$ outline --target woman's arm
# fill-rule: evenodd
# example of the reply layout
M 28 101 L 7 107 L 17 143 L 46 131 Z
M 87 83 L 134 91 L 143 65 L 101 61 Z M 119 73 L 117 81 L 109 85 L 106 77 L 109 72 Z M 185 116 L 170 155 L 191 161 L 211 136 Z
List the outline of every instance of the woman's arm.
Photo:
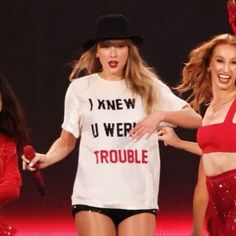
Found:
M 188 141 L 183 140 L 178 137 L 172 128 L 168 127 L 165 127 L 158 131 L 158 140 L 159 140 L 163 141 L 165 145 L 169 145 L 192 153 L 200 156 L 202 155 L 202 151 L 196 142 Z
M 58 162 L 63 159 L 74 149 L 77 139 L 70 133 L 64 130 L 62 130 L 60 137 L 53 143 L 49 150 L 46 154 L 41 154 L 37 153 L 34 159 L 33 157 L 32 161 L 27 160 L 25 156 L 24 155 L 22 156 L 23 162 L 23 169 L 35 170 L 34 166 L 37 162 L 38 168 L 44 168 L 57 162 Z
M 190 107 L 188 106 L 180 110 L 176 111 L 165 111 L 161 112 L 162 114 L 162 121 L 178 126 L 186 128 L 197 128 L 201 126 L 202 124 L 202 117 Z
M 134 139 L 138 139 L 142 137 L 142 136 L 146 134 L 150 134 L 156 130 L 158 130 L 159 126 L 161 122 L 166 122 L 174 125 L 183 127 L 188 128 L 196 128 L 200 127 L 202 123 L 202 119 L 201 116 L 190 107 L 188 106 L 187 106 L 182 109 L 177 111 L 160 111 L 154 112 L 149 115 L 140 122 L 136 124 L 136 126 L 129 132 L 129 136 L 133 138 Z

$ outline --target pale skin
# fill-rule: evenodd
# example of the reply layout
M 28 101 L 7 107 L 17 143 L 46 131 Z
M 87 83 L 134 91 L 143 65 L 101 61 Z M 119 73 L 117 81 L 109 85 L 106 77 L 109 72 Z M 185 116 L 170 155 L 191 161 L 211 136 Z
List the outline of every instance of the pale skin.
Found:
M 199 164 L 198 171 L 198 176 L 197 183 L 195 187 L 193 198 L 193 236 L 200 236 L 204 235 L 205 219 L 205 214 L 208 206 L 208 202 L 209 198 L 207 188 L 205 183 L 206 179 L 203 166 L 202 159 L 201 159 Z
M 231 169 L 236 169 L 236 153 L 225 153 L 221 152 L 209 153 L 203 155 L 202 152 L 197 143 L 183 140 L 180 139 L 171 128 L 165 127 L 158 132 L 158 139 L 163 141 L 167 145 L 182 149 L 197 155 L 202 155 L 202 158 L 199 166 L 198 181 L 195 189 L 193 206 L 194 220 L 194 236 L 203 236 L 203 225 L 205 213 L 208 202 L 208 195 L 205 183 L 205 175 L 211 176 L 219 174 Z M 224 120 L 229 108 L 236 96 L 236 48 L 233 46 L 225 44 L 221 44 L 216 46 L 211 57 L 208 70 L 209 70 L 211 74 L 213 98 L 207 110 L 203 119 L 203 124 L 204 126 L 213 124 L 222 123 Z M 233 123 L 236 123 L 236 116 L 234 114 Z

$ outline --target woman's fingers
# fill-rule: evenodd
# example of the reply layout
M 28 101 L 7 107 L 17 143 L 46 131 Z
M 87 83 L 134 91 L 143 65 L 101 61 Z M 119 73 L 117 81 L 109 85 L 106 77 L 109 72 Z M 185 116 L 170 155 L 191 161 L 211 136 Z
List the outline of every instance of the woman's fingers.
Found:
M 40 154 L 36 154 L 34 158 L 31 161 L 26 158 L 25 155 L 23 155 L 21 156 L 22 160 L 22 166 L 23 170 L 26 170 L 35 171 L 37 167 L 38 163 L 38 161 L 39 163 L 41 159 L 41 155 Z

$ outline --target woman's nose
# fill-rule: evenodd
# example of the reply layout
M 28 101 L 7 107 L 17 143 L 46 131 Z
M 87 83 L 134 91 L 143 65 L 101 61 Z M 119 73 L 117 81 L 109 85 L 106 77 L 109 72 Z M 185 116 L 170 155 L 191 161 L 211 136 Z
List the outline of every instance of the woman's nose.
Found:
M 110 49 L 110 55 L 111 57 L 115 57 L 116 55 L 116 48 L 112 46 Z
M 228 72 L 230 69 L 230 64 L 229 63 L 225 63 L 223 67 L 224 72 Z

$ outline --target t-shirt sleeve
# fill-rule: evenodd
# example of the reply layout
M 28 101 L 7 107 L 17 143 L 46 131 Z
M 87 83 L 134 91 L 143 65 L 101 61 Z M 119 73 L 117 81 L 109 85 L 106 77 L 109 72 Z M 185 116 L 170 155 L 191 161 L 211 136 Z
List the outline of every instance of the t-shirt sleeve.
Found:
M 159 99 L 158 102 L 157 110 L 164 111 L 176 111 L 181 109 L 189 104 L 184 100 L 175 95 L 168 86 L 161 81 L 157 81 L 158 99 Z
M 157 81 L 157 87 L 159 98 L 157 108 L 157 110 L 162 111 L 176 111 L 180 110 L 184 107 L 186 106 L 190 106 L 186 101 L 180 98 L 174 94 L 168 86 L 161 81 Z M 160 127 L 160 128 L 165 126 L 176 127 L 176 125 L 164 122 L 161 122 Z
M 76 94 L 76 89 L 73 82 L 72 81 L 68 88 L 65 96 L 64 109 L 64 118 L 62 126 L 63 129 L 73 134 L 74 137 L 78 138 L 80 135 L 80 106 L 78 96 L 78 94 Z

